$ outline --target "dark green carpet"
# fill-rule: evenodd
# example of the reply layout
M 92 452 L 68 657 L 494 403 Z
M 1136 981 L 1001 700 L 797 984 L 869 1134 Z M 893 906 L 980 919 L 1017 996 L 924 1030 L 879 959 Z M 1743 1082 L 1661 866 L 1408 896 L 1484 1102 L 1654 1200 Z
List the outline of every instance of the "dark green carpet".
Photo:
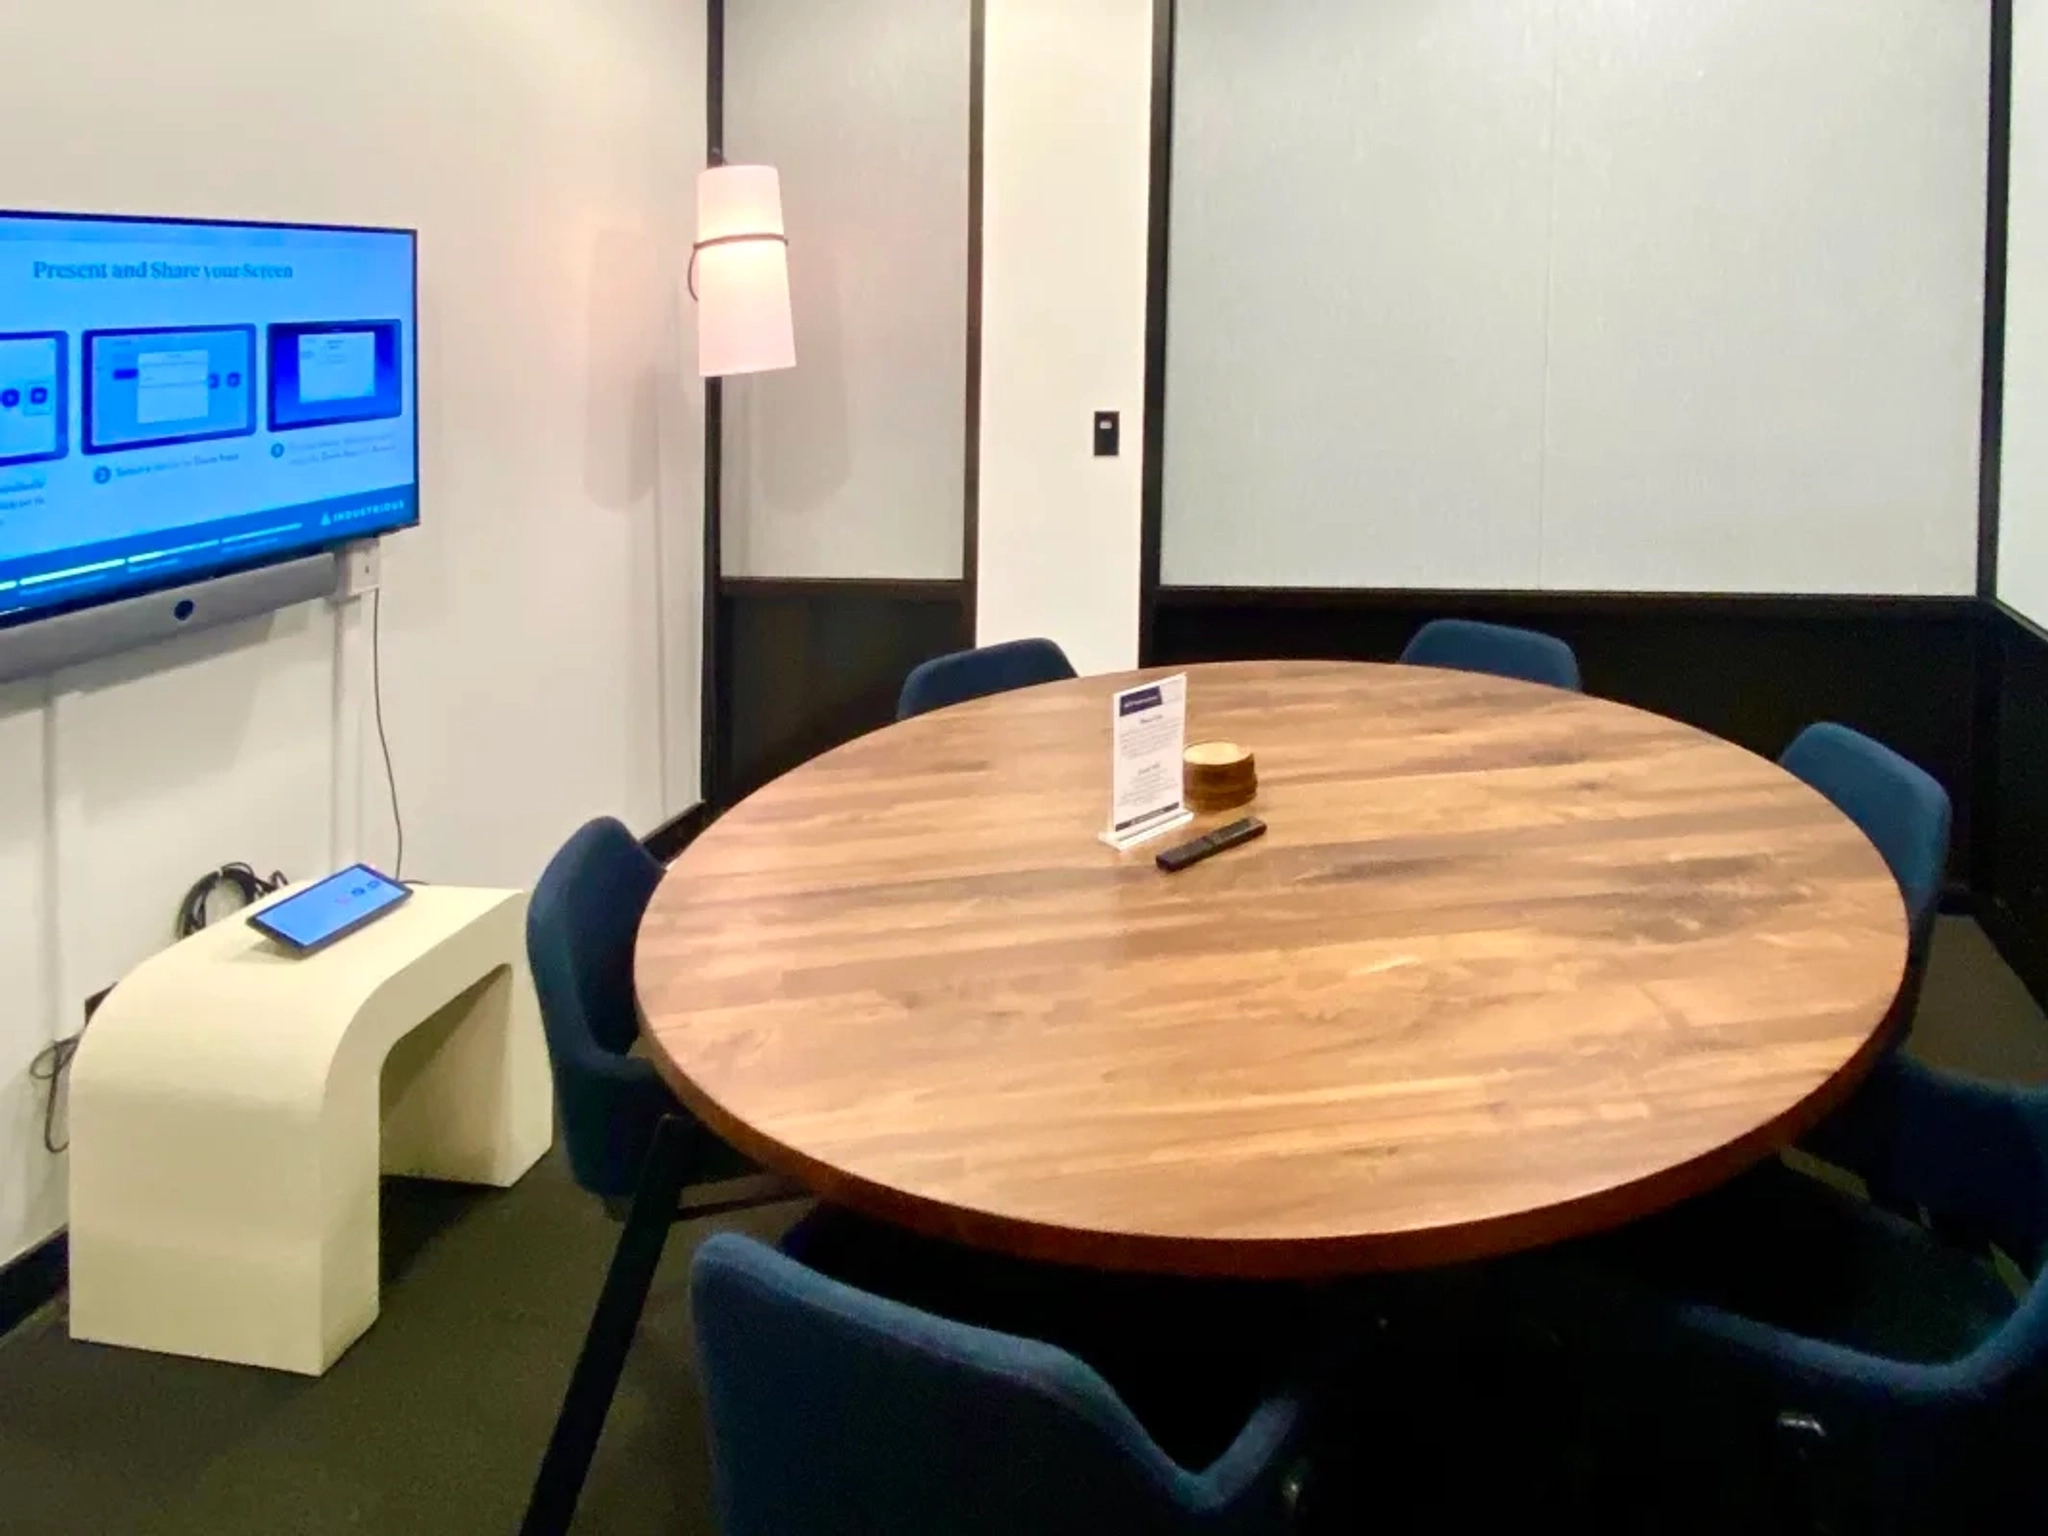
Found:
M 327 1376 L 318 1381 L 69 1342 L 60 1305 L 0 1340 L 0 1531 L 9 1536 L 321 1536 L 333 1532 L 507 1536 L 514 1530 L 617 1231 L 551 1158 L 512 1191 L 491 1193 L 395 1180 L 386 1187 L 383 1317 Z M 683 1227 L 672 1242 L 579 1513 L 579 1532 L 685 1536 L 712 1531 L 700 1407 L 689 1359 L 685 1275 L 699 1227 Z M 2001 1077 L 2048 1082 L 2048 1023 L 1971 923 L 1943 921 L 1914 1047 L 1940 1064 Z M 786 1206 L 739 1223 L 770 1236 L 795 1214 Z
M 413 1181 L 386 1181 L 384 1231 L 386 1279 L 381 1320 L 320 1380 L 69 1342 L 60 1305 L 0 1341 L 0 1529 L 9 1535 L 316 1536 L 344 1532 L 434 1533 L 443 1536 L 514 1531 L 618 1229 L 550 1157 L 513 1191 L 487 1192 Z M 687 1267 L 700 1227 L 676 1229 L 579 1513 L 578 1531 L 679 1533 L 711 1531 L 699 1403 L 688 1358 Z M 739 1224 L 772 1236 L 794 1213 L 789 1207 L 752 1214 Z

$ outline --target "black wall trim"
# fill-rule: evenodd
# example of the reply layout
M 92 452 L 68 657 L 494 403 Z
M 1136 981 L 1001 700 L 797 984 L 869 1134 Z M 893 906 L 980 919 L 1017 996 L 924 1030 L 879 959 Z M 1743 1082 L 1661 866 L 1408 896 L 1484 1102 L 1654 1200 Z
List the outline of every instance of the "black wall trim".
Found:
M 1980 462 L 1977 591 L 1982 598 L 1996 599 L 2002 458 L 2013 71 L 2013 0 L 1993 0 L 1991 18 L 1986 243 L 1984 289 L 1984 328 L 1980 420 Z
M 986 0 L 971 0 L 968 123 L 967 297 L 962 555 L 962 648 L 974 645 L 976 636 L 978 605 L 979 518 L 984 239 L 983 235 L 986 69 Z
M 1162 606 L 1186 609 L 1225 605 L 1253 609 L 1357 609 L 1410 611 L 1424 616 L 1475 615 L 1508 609 L 1520 612 L 1638 614 L 1664 612 L 1755 618 L 1857 616 L 1873 618 L 1966 617 L 1980 612 L 1978 600 L 1967 596 L 1939 597 L 1870 595 L 1674 593 L 1539 590 L 1162 586 L 1158 595 Z
M 701 801 L 663 822 L 641 838 L 642 845 L 650 855 L 665 864 L 672 861 L 694 842 L 712 820 L 711 808 Z
M 725 803 L 719 769 L 726 759 L 724 741 L 728 704 L 720 639 L 718 588 L 722 567 L 722 491 L 723 381 L 717 377 L 704 379 L 704 469 L 701 566 L 700 705 L 700 793 L 703 801 L 716 807 Z M 724 0 L 706 0 L 707 107 L 707 166 L 718 166 L 724 162 Z
M 61 1230 L 40 1244 L 28 1250 L 0 1268 L 0 1335 L 4 1335 L 59 1296 L 68 1282 L 68 1234 Z
M 2006 791 L 2002 781 L 2000 745 L 2006 708 L 2007 654 L 1997 602 L 1980 601 L 1977 616 L 1977 664 L 1974 679 L 1971 728 L 1972 759 L 1971 814 L 1966 827 L 1956 828 L 1956 839 L 1969 838 L 1965 863 L 1974 881 L 1988 896 L 1996 867 Z
M 1160 594 L 1166 394 L 1167 316 L 1170 252 L 1174 69 L 1177 10 L 1175 0 L 1154 0 L 1145 343 L 1138 656 L 1147 665 L 1154 657 L 1156 613 Z

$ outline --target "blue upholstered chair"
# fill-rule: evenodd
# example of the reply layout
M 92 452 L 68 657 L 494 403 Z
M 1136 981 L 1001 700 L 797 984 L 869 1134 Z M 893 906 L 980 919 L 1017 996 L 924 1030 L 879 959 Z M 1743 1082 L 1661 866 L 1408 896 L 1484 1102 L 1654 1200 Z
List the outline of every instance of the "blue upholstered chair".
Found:
M 639 922 L 665 870 L 619 821 L 602 817 L 581 827 L 551 861 L 532 894 L 528 915 L 528 954 L 540 1003 L 564 1145 L 573 1176 L 580 1187 L 606 1200 L 628 1200 L 637 1188 L 657 1127 L 681 1109 L 650 1061 L 628 1054 L 639 1030 L 631 965 Z
M 1893 1011 L 1894 1042 L 1905 1031 L 1918 1000 L 1949 853 L 1952 814 L 1950 798 L 1940 784 L 1919 767 L 1882 744 L 1841 724 L 1819 723 L 1805 728 L 1780 757 L 1781 766 L 1828 798 L 1873 842 L 1897 880 L 1908 914 L 1910 938 L 1906 980 Z
M 1887 1050 L 1895 1049 L 1908 1032 L 1921 995 L 1949 851 L 1952 811 L 1947 791 L 1926 772 L 1886 746 L 1847 727 L 1827 721 L 1806 727 L 1779 758 L 1782 767 L 1824 795 L 1872 841 L 1899 885 L 1908 920 L 1909 944 L 1903 980 L 1884 1025 Z M 1820 1125 L 1801 1144 L 1805 1150 L 1839 1165 L 1853 1165 L 1862 1159 L 1854 1140 L 1869 1122 L 1855 1113 L 1839 1113 Z
M 1489 674 L 1578 691 L 1582 685 L 1578 662 L 1571 646 L 1554 637 L 1525 629 L 1460 619 L 1437 619 L 1424 624 L 1401 654 L 1402 663 Z
M 1229 1447 L 1201 1471 L 1188 1470 L 1164 1453 L 1104 1379 L 1074 1355 L 1052 1345 L 951 1321 L 828 1278 L 789 1255 L 736 1235 L 718 1233 L 699 1249 L 692 1275 L 693 1313 L 708 1410 L 723 1536 L 864 1536 L 885 1531 L 924 1536 L 1132 1536 L 1136 1533 L 1256 1533 L 1286 1529 L 1307 1418 L 1302 1397 L 1282 1390 L 1257 1402 Z
M 665 869 L 620 822 L 606 817 L 582 826 L 552 859 L 533 892 L 528 913 L 528 949 L 555 1086 L 558 1118 L 572 1176 L 625 1224 L 535 1486 L 523 1531 L 530 1536 L 566 1531 L 599 1437 L 671 1223 L 744 1208 L 789 1194 L 708 1131 L 677 1102 L 651 1063 L 628 1052 L 639 1030 L 631 961 L 639 923 Z
M 1647 1371 L 1614 1433 L 1622 1444 L 1646 1433 L 1653 1443 L 1629 1458 L 1653 1464 L 1678 1445 L 1706 1462 L 1665 1476 L 1666 1485 L 1717 1484 L 1792 1509 L 1795 1518 L 1856 1531 L 1946 1507 L 2020 1465 L 1972 1459 L 2004 1431 L 1999 1415 L 2048 1363 L 2048 1292 L 2036 1292 L 2019 1308 L 1984 1251 L 1991 1243 L 2031 1270 L 2048 1240 L 2048 1097 L 1970 1083 L 1931 1071 L 1892 1049 L 1863 1088 L 1801 1144 L 1804 1150 L 1860 1178 L 1871 1200 L 1775 1159 L 1705 1198 L 1607 1238 L 1503 1268 L 1533 1287 L 1545 1315 L 1579 1315 L 1581 1345 Z M 1806 728 L 1779 759 L 1783 767 L 1827 797 L 1873 842 L 1899 884 L 1910 928 L 1906 974 L 1886 1024 L 1891 1048 L 1904 1039 L 1919 995 L 1950 843 L 1950 801 L 1938 782 L 1894 751 L 1842 725 L 1823 723 Z M 1671 1401 L 1667 1383 L 1682 1380 L 1695 1417 L 1660 1435 L 1659 1415 L 1630 1419 L 1646 1393 Z M 1747 1518 L 1747 1511 L 1710 1506 L 1708 1524 Z M 1739 1469 L 1763 1469 L 1764 1482 L 1741 1489 Z
M 1572 1261 L 1544 1273 L 1568 1344 L 1617 1362 L 1641 1390 L 1616 1394 L 1616 1438 L 1627 1461 L 1677 1461 L 1663 1481 L 1683 1498 L 1703 1496 L 1695 1479 L 1765 1466 L 1773 1475 L 1766 1492 L 1824 1530 L 2039 1530 L 2048 1519 L 2048 1485 L 2036 1472 L 2043 1409 L 2048 1409 L 2048 1289 L 2037 1278 L 2048 1249 L 2048 1092 L 1985 1084 L 1941 1073 L 1898 1053 L 1883 1060 L 1852 1108 L 1865 1123 L 1859 1167 L 1877 1202 L 1783 1167 L 1648 1223 L 1582 1247 Z M 2019 1300 L 1992 1253 L 2034 1280 Z
M 933 658 L 919 665 L 907 677 L 899 697 L 897 720 L 903 720 L 958 703 L 1039 684 L 1070 679 L 1078 675 L 1059 646 L 1049 639 L 1034 638 L 1006 642 Z

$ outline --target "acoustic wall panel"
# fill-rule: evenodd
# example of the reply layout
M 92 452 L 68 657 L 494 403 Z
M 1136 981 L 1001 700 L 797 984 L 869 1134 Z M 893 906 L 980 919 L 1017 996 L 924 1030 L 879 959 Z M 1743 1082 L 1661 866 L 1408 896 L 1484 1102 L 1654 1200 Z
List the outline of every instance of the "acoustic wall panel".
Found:
M 970 30 L 970 0 L 725 0 L 725 151 L 730 163 L 771 163 L 781 171 L 798 361 L 794 370 L 728 380 L 725 393 L 724 574 L 750 577 L 956 579 L 962 572 L 966 365 Z
M 1529 587 L 1537 583 L 1554 0 L 1281 0 L 1180 0 L 1176 44 L 1162 574 L 1170 585 Z
M 1998 595 L 2036 624 L 2048 628 L 2048 0 L 2015 0 L 2012 145 L 2009 208 L 2008 285 Z
M 1542 572 L 1546 588 L 1960 595 L 1974 591 L 1990 4 L 1955 0 L 1574 0 L 1561 6 Z
M 1176 82 L 1163 559 L 1168 584 L 1954 594 L 1972 590 L 1990 6 L 1971 0 L 1293 0 L 1262 6 L 1181 0 Z

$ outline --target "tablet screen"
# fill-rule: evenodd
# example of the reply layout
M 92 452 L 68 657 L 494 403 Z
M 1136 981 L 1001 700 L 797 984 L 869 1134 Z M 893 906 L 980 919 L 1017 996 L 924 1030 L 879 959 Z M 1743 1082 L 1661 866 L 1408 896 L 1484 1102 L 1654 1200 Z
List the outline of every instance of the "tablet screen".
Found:
M 410 894 L 408 889 L 364 865 L 354 865 L 266 908 L 250 918 L 253 925 L 300 949 L 314 949 L 402 901 Z

